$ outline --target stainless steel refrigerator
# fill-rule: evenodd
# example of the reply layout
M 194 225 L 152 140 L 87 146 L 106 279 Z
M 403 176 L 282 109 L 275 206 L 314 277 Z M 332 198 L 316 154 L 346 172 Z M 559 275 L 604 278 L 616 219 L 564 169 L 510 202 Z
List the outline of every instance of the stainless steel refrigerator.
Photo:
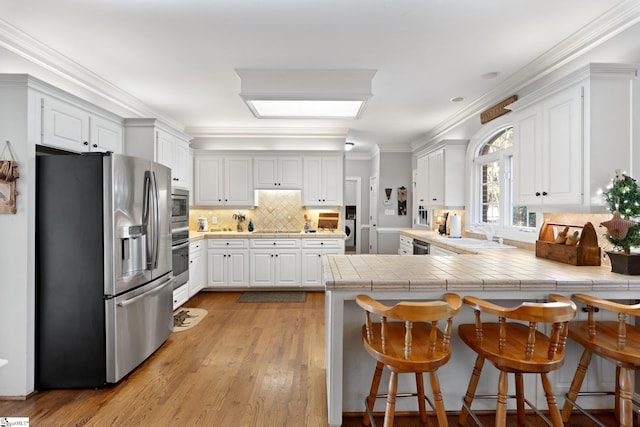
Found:
M 173 328 L 172 303 L 173 284 L 170 223 L 171 171 L 164 166 L 143 159 L 108 153 L 88 153 L 80 155 L 49 155 L 37 157 L 36 220 L 36 309 L 35 374 L 37 389 L 98 387 L 117 382 L 139 365 L 166 341 Z

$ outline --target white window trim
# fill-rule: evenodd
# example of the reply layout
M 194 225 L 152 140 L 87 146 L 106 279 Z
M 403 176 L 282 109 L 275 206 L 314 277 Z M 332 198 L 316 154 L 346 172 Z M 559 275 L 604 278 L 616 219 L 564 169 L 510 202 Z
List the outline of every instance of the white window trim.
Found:
M 474 233 L 473 229 L 476 222 L 476 218 L 479 218 L 480 202 L 480 195 L 478 191 L 480 184 L 475 159 L 480 148 L 487 140 L 501 131 L 513 125 L 511 118 L 511 114 L 507 114 L 486 124 L 475 134 L 471 138 L 467 147 L 466 158 L 466 163 L 470 172 L 468 175 L 466 193 L 467 197 L 466 204 L 467 208 L 465 226 L 465 232 Z M 510 217 L 511 213 L 506 205 L 503 205 L 501 224 L 496 225 L 495 236 L 516 241 L 531 243 L 535 243 L 538 234 L 532 229 L 525 229 L 518 227 L 504 226 L 506 218 Z M 514 149 L 513 148 L 489 154 L 488 156 L 495 156 L 495 159 L 504 158 L 513 154 Z M 501 194 L 506 195 L 505 189 L 503 188 L 504 180 L 501 180 Z M 511 170 L 513 179 L 513 174 L 518 172 Z

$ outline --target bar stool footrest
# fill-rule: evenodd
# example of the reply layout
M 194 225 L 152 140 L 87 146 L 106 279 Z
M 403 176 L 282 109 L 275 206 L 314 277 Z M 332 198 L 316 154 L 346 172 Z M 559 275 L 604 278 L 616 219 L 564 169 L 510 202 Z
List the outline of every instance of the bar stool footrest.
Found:
M 529 399 L 524 398 L 524 402 L 549 426 L 553 427 L 553 423 L 534 405 L 528 400 Z M 483 425 L 477 416 L 463 398 L 462 401 L 463 407 L 468 411 L 470 416 L 475 421 L 477 425 L 482 427 Z M 477 399 L 497 399 L 499 395 L 474 395 L 474 401 Z M 509 399 L 516 399 L 517 395 L 507 395 L 506 398 Z
M 369 407 L 368 402 L 368 396 L 364 399 L 366 411 L 367 413 L 372 427 L 377 427 L 374 419 L 373 412 L 372 408 Z M 418 393 L 397 393 L 396 398 L 414 397 L 418 397 Z M 435 408 L 432 402 L 429 397 L 425 395 L 424 398 L 435 414 Z M 389 395 L 385 393 L 386 394 L 380 394 L 376 395 L 375 399 L 386 399 Z

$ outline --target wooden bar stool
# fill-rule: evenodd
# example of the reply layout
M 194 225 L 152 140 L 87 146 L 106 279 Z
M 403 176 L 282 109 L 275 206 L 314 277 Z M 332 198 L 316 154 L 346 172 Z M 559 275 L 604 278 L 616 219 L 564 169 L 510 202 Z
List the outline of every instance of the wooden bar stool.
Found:
M 633 426 L 632 401 L 632 384 L 631 371 L 640 368 L 640 328 L 627 323 L 628 316 L 640 316 L 640 304 L 631 305 L 623 304 L 582 294 L 577 294 L 572 297 L 577 302 L 586 304 L 588 315 L 587 321 L 573 321 L 569 327 L 569 338 L 575 341 L 584 347 L 584 351 L 566 397 L 562 412 L 563 420 L 567 422 L 574 407 L 592 419 L 596 424 L 603 425 L 575 403 L 592 356 L 595 354 L 610 361 L 616 365 L 615 409 L 616 418 L 621 426 Z M 595 321 L 594 316 L 594 311 L 604 310 L 613 313 L 617 313 L 618 321 Z
M 376 366 L 369 395 L 365 400 L 366 411 L 363 416 L 363 425 L 375 424 L 372 413 L 376 398 L 386 397 L 386 405 L 384 426 L 389 427 L 393 425 L 397 392 L 398 373 L 415 373 L 417 392 L 400 396 L 417 396 L 420 419 L 422 423 L 428 422 L 425 407 L 425 399 L 436 413 L 439 426 L 448 426 L 436 370 L 449 361 L 451 352 L 450 339 L 452 327 L 452 319 L 459 311 L 462 305 L 461 299 L 458 295 L 449 293 L 444 296 L 445 301 L 415 302 L 401 302 L 391 307 L 386 306 L 366 295 L 357 295 L 356 303 L 365 310 L 366 322 L 362 328 L 362 337 L 365 349 L 376 361 Z M 377 395 L 384 366 L 391 371 L 388 389 L 388 393 L 384 395 Z M 434 399 L 433 403 L 425 396 L 423 378 L 425 372 L 430 373 L 430 382 Z M 446 320 L 444 332 L 437 327 L 439 320 Z M 378 316 L 381 322 L 372 323 L 371 314 Z
M 459 418 L 459 424 L 464 425 L 470 415 L 478 425 L 482 425 L 470 408 L 474 398 L 497 398 L 495 426 L 506 426 L 506 398 L 516 398 L 517 418 L 518 425 L 525 425 L 524 403 L 528 405 L 550 425 L 557 427 L 564 426 L 547 374 L 561 367 L 564 361 L 564 349 L 567 337 L 568 323 L 576 314 L 576 306 L 571 300 L 560 295 L 549 295 L 550 302 L 542 303 L 525 302 L 514 308 L 505 307 L 471 296 L 465 296 L 462 302 L 473 307 L 475 314 L 475 324 L 463 324 L 458 327 L 459 336 L 468 346 L 478 354 Z M 524 397 L 523 373 L 540 374 L 549 409 L 550 421 Z M 485 359 L 490 361 L 499 371 L 498 392 L 497 396 L 476 396 L 475 393 Z M 516 396 L 507 396 L 508 382 L 507 373 L 515 374 Z M 481 312 L 498 316 L 498 323 L 482 323 Z M 549 337 L 537 329 L 539 323 L 547 323 L 552 325 Z M 516 320 L 508 323 L 506 319 Z

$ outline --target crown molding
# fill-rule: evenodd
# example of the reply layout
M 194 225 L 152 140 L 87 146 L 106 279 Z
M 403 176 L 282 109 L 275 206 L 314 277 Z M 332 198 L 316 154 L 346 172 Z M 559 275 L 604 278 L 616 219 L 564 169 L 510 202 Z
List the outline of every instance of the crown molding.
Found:
M 159 118 L 179 129 L 183 129 L 184 125 L 152 109 L 140 100 L 121 89 L 102 77 L 53 49 L 2 19 L 0 19 L 0 46 L 61 77 L 67 81 L 104 99 L 130 112 L 133 116 L 142 117 L 152 117 Z
M 495 101 L 511 95 L 560 68 L 576 58 L 640 22 L 640 3 L 636 0 L 624 0 L 592 22 L 586 25 L 569 37 L 535 59 L 510 76 L 502 83 L 475 100 L 455 114 L 410 144 L 414 151 L 433 142 L 446 133 L 472 117 L 478 115 Z
M 348 130 L 347 128 L 277 128 L 273 127 L 265 128 L 233 128 L 211 127 L 187 127 L 184 131 L 194 137 L 207 138 L 223 138 L 227 139 L 232 138 L 297 138 L 309 139 L 324 138 L 335 138 L 342 139 L 343 144 L 346 138 Z

